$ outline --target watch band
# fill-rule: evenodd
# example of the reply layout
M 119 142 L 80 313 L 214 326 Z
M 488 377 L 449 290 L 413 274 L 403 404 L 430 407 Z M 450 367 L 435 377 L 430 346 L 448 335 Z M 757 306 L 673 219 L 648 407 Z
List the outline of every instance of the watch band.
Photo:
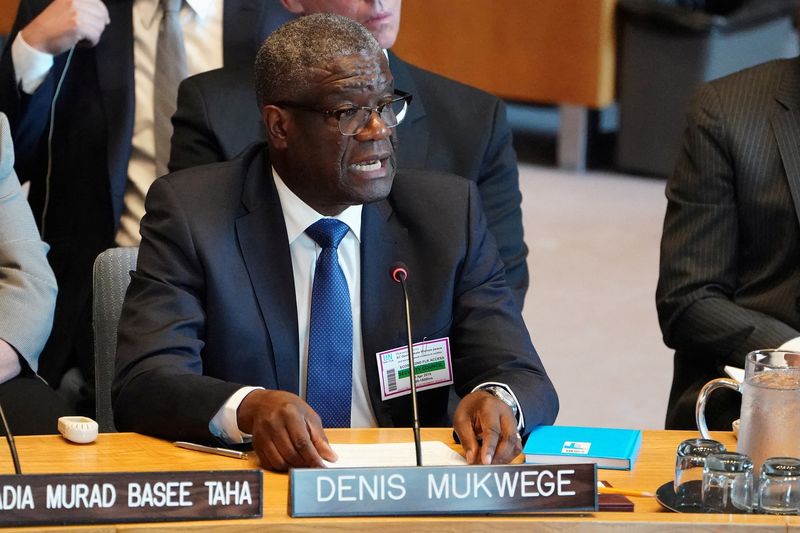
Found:
M 490 385 L 480 389 L 492 395 L 510 407 L 515 418 L 519 419 L 518 414 L 518 407 L 516 402 L 511 394 L 503 388 L 495 385 Z

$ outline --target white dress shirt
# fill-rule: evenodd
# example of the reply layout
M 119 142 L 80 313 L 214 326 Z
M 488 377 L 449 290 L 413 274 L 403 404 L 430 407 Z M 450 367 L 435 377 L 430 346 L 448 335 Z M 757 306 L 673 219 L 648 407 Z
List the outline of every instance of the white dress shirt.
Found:
M 304 202 L 291 191 L 273 169 L 273 176 L 284 216 L 292 262 L 296 301 L 299 341 L 299 396 L 305 399 L 306 391 L 311 297 L 316 261 L 322 249 L 304 230 L 324 217 Z M 353 345 L 351 415 L 351 427 L 377 427 L 377 421 L 372 410 L 368 391 L 364 357 L 371 355 L 363 353 L 360 313 L 361 294 L 360 285 L 360 238 L 362 205 L 349 207 L 335 217 L 351 228 L 340 243 L 338 249 L 339 262 L 348 284 L 353 315 Z M 244 387 L 232 395 L 211 421 L 209 428 L 212 433 L 230 443 L 241 443 L 250 437 L 239 430 L 237 422 L 237 410 L 244 397 L 257 387 Z
M 155 64 L 158 33 L 162 15 L 158 0 L 134 0 L 132 8 L 134 47 L 135 112 L 131 156 L 128 167 L 128 181 L 124 198 L 124 207 L 116 240 L 119 246 L 136 246 L 140 243 L 139 223 L 144 213 L 144 199 L 147 191 L 156 177 L 154 119 L 154 84 Z M 185 0 L 180 15 L 186 52 L 188 74 L 193 75 L 223 66 L 223 0 Z M 12 57 L 18 84 L 26 94 L 32 94 L 43 82 L 53 65 L 53 56 L 33 48 L 18 34 L 12 45 Z

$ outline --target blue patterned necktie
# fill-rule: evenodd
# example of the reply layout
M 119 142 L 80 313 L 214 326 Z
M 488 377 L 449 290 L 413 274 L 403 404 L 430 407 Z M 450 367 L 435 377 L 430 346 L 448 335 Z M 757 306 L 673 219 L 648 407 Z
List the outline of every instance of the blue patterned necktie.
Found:
M 305 231 L 322 249 L 316 263 L 312 292 L 308 357 L 306 397 L 308 404 L 321 416 L 323 427 L 350 427 L 352 378 L 353 338 L 352 311 L 348 285 L 339 263 L 337 249 L 340 242 L 349 230 L 347 225 L 336 219 L 324 218 L 308 227 Z

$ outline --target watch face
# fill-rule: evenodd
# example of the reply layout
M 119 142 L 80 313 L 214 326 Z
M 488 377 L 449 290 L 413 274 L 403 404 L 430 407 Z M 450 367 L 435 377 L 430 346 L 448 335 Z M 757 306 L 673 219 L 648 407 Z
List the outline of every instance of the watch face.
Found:
M 510 393 L 503 389 L 495 386 L 491 386 L 484 389 L 510 407 L 515 417 L 517 413 L 517 407 L 516 403 Z

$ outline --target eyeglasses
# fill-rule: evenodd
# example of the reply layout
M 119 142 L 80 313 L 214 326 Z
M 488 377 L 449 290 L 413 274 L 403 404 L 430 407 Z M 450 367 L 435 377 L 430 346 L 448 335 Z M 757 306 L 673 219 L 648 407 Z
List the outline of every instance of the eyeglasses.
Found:
M 345 136 L 353 136 L 359 134 L 368 124 L 373 112 L 377 112 L 379 116 L 387 128 L 395 128 L 403 119 L 408 106 L 411 102 L 413 95 L 399 90 L 394 90 L 396 98 L 382 103 L 374 107 L 351 105 L 332 110 L 324 110 L 294 102 L 286 101 L 276 102 L 272 105 L 319 113 L 327 117 L 336 117 L 340 133 Z

